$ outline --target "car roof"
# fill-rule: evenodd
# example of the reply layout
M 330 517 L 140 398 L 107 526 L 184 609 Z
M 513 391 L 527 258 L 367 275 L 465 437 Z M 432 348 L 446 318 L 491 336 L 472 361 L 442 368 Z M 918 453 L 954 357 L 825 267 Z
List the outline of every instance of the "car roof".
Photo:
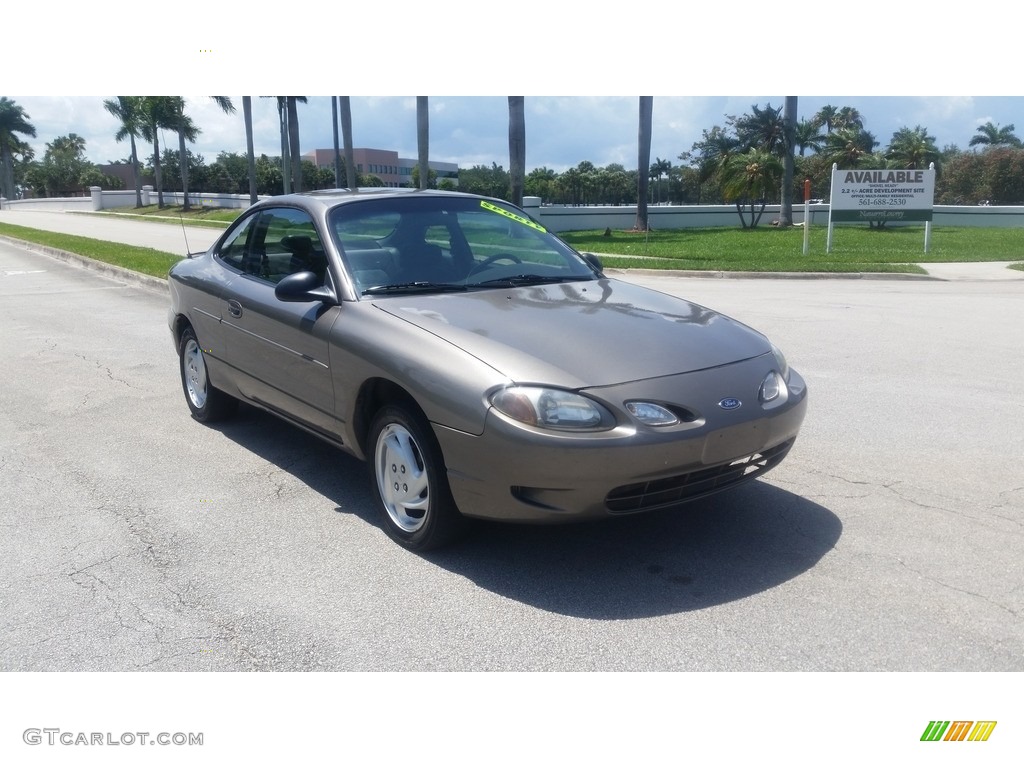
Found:
M 307 208 L 331 208 L 337 205 L 366 199 L 396 197 L 439 197 L 480 198 L 480 196 L 462 192 L 439 190 L 420 190 L 412 188 L 386 187 L 361 187 L 353 190 L 348 188 L 319 190 L 276 196 L 260 201 L 259 205 L 263 207 L 277 205 L 294 205 Z

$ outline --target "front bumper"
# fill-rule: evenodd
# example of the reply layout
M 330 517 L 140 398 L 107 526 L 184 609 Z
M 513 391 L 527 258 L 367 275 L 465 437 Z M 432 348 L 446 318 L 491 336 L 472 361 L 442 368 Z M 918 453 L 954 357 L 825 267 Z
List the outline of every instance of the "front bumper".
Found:
M 536 523 L 592 519 L 667 507 L 723 490 L 767 472 L 783 459 L 795 441 L 807 409 L 807 390 L 803 379 L 793 370 L 783 400 L 764 405 L 757 400 L 757 388 L 771 365 L 763 357 L 717 369 L 641 382 L 627 385 L 586 391 L 615 413 L 621 426 L 601 433 L 562 433 L 525 427 L 492 410 L 488 414 L 482 435 L 476 436 L 436 425 L 454 499 L 462 512 L 469 517 Z M 669 428 L 650 428 L 631 421 L 621 402 L 639 397 L 683 406 L 697 416 L 694 421 Z M 742 400 L 743 406 L 730 412 L 717 407 L 724 395 Z M 723 382 L 754 381 L 739 390 L 722 386 Z

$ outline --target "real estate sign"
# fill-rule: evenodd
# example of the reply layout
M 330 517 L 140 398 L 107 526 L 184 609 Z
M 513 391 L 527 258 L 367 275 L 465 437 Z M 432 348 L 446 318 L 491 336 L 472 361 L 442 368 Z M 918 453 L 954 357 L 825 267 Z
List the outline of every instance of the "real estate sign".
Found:
M 835 222 L 932 221 L 935 181 L 935 170 L 927 169 L 893 170 L 832 170 L 830 221 Z

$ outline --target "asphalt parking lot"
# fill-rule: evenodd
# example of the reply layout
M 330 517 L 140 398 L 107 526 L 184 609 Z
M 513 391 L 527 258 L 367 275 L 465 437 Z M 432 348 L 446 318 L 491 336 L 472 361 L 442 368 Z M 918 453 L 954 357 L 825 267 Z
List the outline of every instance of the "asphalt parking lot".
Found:
M 0 392 L 0 563 L 0 669 L 7 671 L 411 670 L 706 671 L 1021 671 L 1024 666 L 1024 470 L 1024 398 L 1024 279 L 798 280 L 676 278 L 632 273 L 624 277 L 723 311 L 769 334 L 810 384 L 810 406 L 803 432 L 787 461 L 763 479 L 679 511 L 567 528 L 516 528 L 483 524 L 459 547 L 420 557 L 394 546 L 374 522 L 363 465 L 253 409 L 243 408 L 237 421 L 212 430 L 191 420 L 182 397 L 163 293 L 0 242 L 0 350 L 8 372 Z

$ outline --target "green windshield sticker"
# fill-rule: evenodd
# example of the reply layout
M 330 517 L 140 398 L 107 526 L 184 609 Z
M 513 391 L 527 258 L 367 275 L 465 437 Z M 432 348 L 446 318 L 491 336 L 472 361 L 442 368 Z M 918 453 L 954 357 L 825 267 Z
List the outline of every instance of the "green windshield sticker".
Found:
M 506 217 L 522 224 L 533 228 L 541 232 L 546 232 L 545 228 L 530 219 L 506 210 L 492 204 L 487 201 L 481 200 L 481 207 L 485 209 Z

